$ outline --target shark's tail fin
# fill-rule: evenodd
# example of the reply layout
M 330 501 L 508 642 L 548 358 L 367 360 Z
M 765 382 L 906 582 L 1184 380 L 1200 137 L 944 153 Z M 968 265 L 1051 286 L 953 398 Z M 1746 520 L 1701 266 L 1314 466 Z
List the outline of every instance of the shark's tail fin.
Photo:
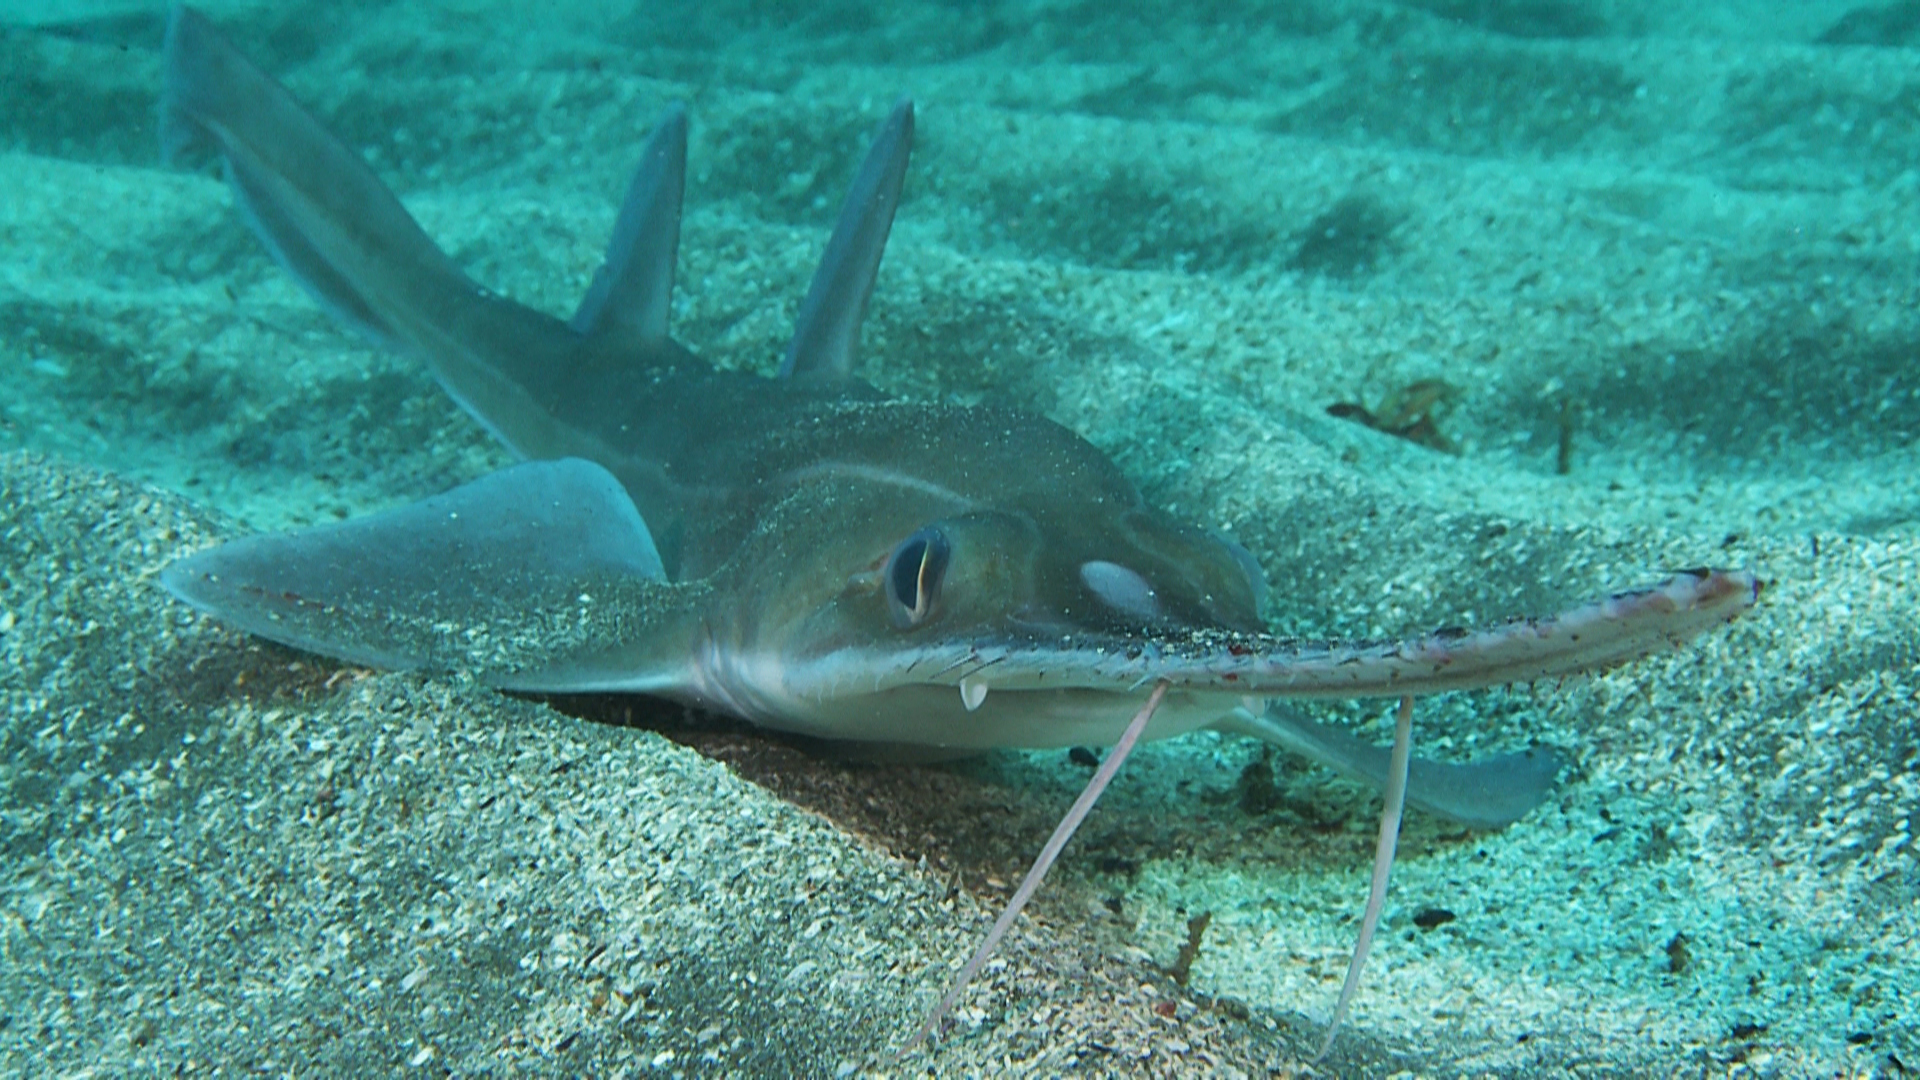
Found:
M 160 139 L 169 157 L 197 147 L 215 151 L 255 233 L 304 289 L 340 320 L 380 342 L 419 354 L 454 398 L 508 444 L 526 455 L 547 456 L 538 434 L 551 426 L 538 402 L 564 354 L 579 340 L 563 323 L 488 293 L 458 269 L 359 157 L 304 110 L 287 90 L 247 59 L 200 13 L 184 6 L 173 9 L 167 27 Z
M 177 6 L 169 18 L 165 52 L 165 89 L 161 113 L 161 140 L 169 158 L 206 147 L 216 151 L 253 228 L 280 263 L 328 310 L 355 328 L 386 343 L 401 344 L 408 335 L 390 300 L 397 285 L 477 292 L 478 288 L 434 243 L 361 159 L 310 117 L 283 87 L 252 64 L 197 11 Z

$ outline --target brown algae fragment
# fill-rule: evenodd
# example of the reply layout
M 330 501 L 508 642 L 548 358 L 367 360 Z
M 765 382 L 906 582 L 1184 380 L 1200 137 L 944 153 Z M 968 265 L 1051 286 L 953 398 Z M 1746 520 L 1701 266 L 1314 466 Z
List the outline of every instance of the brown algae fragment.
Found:
M 1442 453 L 1457 454 L 1458 450 L 1438 425 L 1463 391 L 1442 379 L 1421 379 L 1388 394 L 1377 409 L 1371 410 L 1359 403 L 1337 403 L 1326 408 L 1328 415 L 1357 422 L 1375 430 L 1404 439 Z

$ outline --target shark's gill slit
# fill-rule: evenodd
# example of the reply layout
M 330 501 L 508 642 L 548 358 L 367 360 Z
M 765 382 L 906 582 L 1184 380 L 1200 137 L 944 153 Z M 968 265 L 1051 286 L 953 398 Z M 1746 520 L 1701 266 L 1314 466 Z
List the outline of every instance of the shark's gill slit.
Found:
M 963 967 L 955 982 L 899 1052 L 903 1056 L 928 1038 L 959 999 L 1002 940 L 1068 842 L 1125 761 L 1170 688 L 1170 682 L 1160 680 L 1057 827 L 983 941 Z

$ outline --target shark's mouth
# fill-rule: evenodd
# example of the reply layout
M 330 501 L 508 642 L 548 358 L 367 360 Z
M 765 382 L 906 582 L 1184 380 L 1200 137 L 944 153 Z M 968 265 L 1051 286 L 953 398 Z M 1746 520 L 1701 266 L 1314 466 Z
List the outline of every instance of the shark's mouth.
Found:
M 1332 698 L 1399 696 L 1555 679 L 1607 669 L 1668 648 L 1740 615 L 1756 602 L 1762 586 L 1752 573 L 1709 569 L 1679 571 L 1658 584 L 1617 594 L 1545 617 L 1519 619 L 1484 629 L 1445 628 L 1422 636 L 1384 643 L 1304 641 L 1218 630 L 1132 635 L 1070 633 L 1052 637 L 944 641 L 925 645 L 845 648 L 811 660 L 789 660 L 782 675 L 786 690 L 797 698 L 820 700 L 845 692 L 856 680 L 867 691 L 916 686 L 953 686 L 970 705 L 992 690 L 1086 689 L 1130 692 L 1164 680 L 1175 689 L 1261 697 Z

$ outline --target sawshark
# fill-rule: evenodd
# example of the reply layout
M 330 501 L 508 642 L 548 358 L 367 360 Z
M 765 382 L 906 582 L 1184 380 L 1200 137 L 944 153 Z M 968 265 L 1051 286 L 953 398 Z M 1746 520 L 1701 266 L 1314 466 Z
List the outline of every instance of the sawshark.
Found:
M 1675 645 L 1751 607 L 1760 585 L 1745 571 L 1697 569 L 1549 616 L 1381 642 L 1304 642 L 1269 635 L 1261 616 L 1264 570 L 1246 548 L 1152 506 L 1102 451 L 1057 422 L 1016 410 L 897 400 L 855 377 L 859 333 L 906 176 L 915 116 L 909 100 L 893 107 L 859 168 L 774 377 L 715 368 L 670 336 L 669 319 L 687 160 L 687 111 L 676 104 L 653 127 L 586 296 L 565 320 L 524 307 L 479 285 L 432 241 L 370 168 L 197 12 L 181 6 L 168 19 L 161 133 L 168 156 L 211 150 L 253 232 L 310 296 L 347 327 L 424 362 L 442 388 L 522 462 L 420 502 L 331 525 L 232 540 L 172 562 L 160 580 L 178 598 L 228 626 L 330 658 L 391 669 L 464 670 L 505 691 L 654 694 L 806 737 L 933 755 L 1092 745 L 1114 747 L 983 945 L 913 1042 L 934 1030 L 1136 741 L 1212 728 L 1259 738 L 1385 789 L 1387 806 L 1366 919 L 1332 1027 L 1347 1008 L 1381 904 L 1403 802 L 1476 828 L 1501 828 L 1543 800 L 1562 761 L 1544 748 L 1453 764 L 1408 757 L 1411 696 L 1557 678 L 1611 667 Z M 1402 700 L 1391 752 L 1280 707 L 1275 699 L 1373 697 Z

